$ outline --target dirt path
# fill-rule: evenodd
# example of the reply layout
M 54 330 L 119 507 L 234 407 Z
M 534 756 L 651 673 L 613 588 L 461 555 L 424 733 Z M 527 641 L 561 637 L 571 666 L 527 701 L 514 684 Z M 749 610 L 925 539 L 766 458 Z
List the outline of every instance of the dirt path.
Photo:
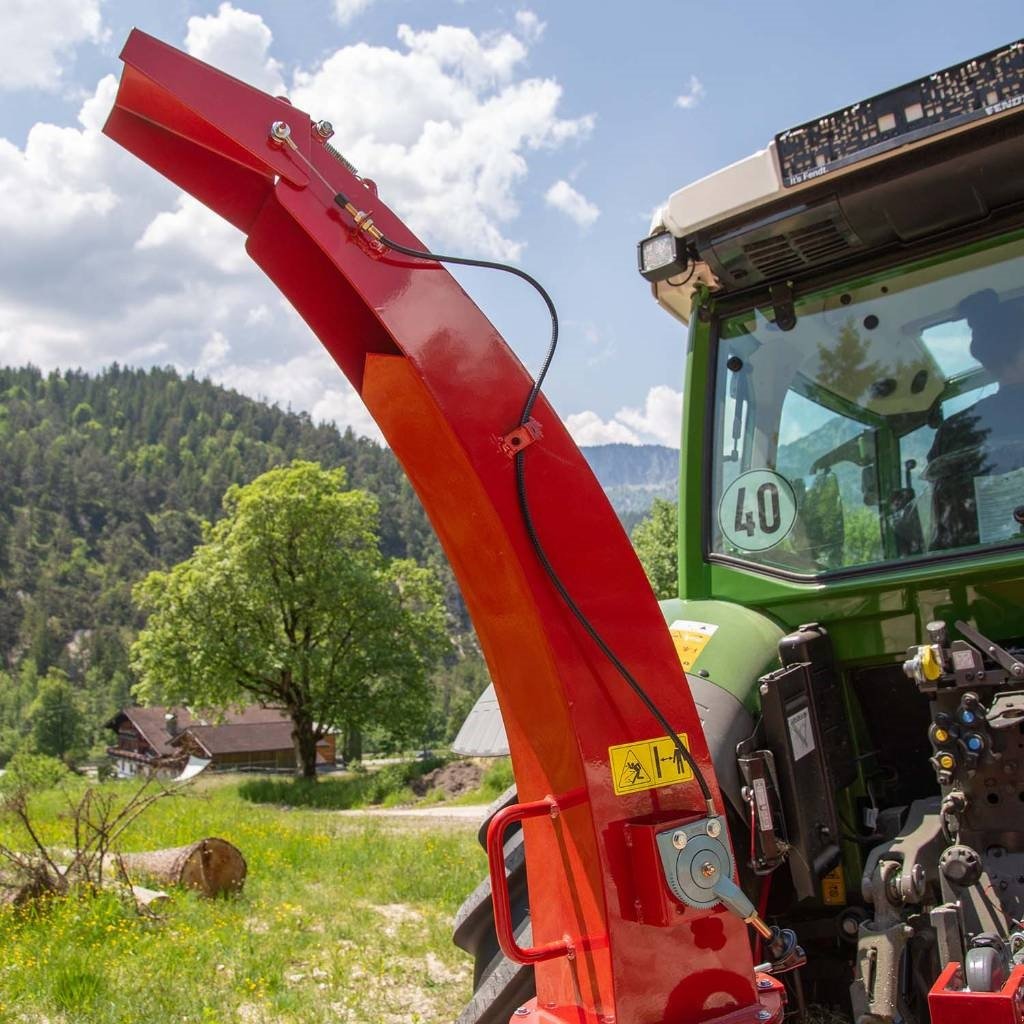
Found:
M 428 807 L 364 808 L 329 812 L 341 818 L 365 819 L 369 818 L 386 819 L 409 819 L 414 821 L 418 819 L 424 824 L 442 823 L 477 829 L 483 820 L 486 805 L 458 805 L 446 806 L 442 804 Z

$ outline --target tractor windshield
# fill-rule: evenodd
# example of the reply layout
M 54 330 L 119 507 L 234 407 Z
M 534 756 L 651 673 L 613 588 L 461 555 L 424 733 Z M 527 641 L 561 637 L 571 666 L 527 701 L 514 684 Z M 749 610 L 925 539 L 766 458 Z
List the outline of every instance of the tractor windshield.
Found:
M 814 575 L 878 563 L 1020 542 L 1024 520 L 1024 240 L 1018 239 L 853 285 L 835 288 L 796 302 L 796 326 L 784 332 L 771 321 L 771 309 L 754 309 L 718 322 L 714 439 L 711 462 L 710 552 L 798 574 Z

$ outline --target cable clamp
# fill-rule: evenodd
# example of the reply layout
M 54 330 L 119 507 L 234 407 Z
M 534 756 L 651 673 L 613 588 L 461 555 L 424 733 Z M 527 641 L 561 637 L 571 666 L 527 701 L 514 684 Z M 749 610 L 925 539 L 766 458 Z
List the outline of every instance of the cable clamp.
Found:
M 499 440 L 499 448 L 507 457 L 511 458 L 542 437 L 543 433 L 541 425 L 537 420 L 531 418 L 524 424 L 517 427 Z

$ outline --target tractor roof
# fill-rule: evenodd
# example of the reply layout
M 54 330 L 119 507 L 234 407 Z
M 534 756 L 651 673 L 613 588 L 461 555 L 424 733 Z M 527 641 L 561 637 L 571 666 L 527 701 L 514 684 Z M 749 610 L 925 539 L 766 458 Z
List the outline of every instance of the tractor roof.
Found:
M 885 248 L 906 244 L 982 220 L 1024 201 L 1024 182 L 1018 170 L 1024 155 L 1024 42 L 1019 41 L 779 133 L 764 149 L 674 192 L 654 217 L 650 236 L 672 235 L 677 257 L 660 277 L 645 261 L 641 241 L 641 272 L 652 281 L 659 301 L 682 319 L 688 319 L 691 293 L 698 282 L 729 294 L 791 278 Z M 660 252 L 668 255 L 671 247 L 662 243 Z

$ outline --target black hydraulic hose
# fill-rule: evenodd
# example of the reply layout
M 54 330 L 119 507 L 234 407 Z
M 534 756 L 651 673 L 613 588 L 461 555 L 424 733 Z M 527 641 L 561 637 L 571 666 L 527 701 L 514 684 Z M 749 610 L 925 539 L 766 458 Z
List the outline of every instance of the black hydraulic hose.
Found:
M 668 735 L 676 750 L 676 756 L 688 765 L 701 790 L 709 817 L 715 815 L 714 802 L 710 787 L 700 767 L 660 709 L 643 687 L 617 656 L 577 604 L 554 568 L 541 541 L 534 523 L 528 498 L 525 473 L 525 451 L 519 449 L 514 456 L 515 477 L 518 504 L 528 538 L 540 565 L 567 607 L 582 627 Z M 381 234 L 378 241 L 393 251 L 415 258 L 506 272 L 523 279 L 537 291 L 548 309 L 552 326 L 550 343 L 541 368 L 524 404 L 519 423 L 521 427 L 528 423 L 557 348 L 559 324 L 556 308 L 546 289 L 532 276 L 519 268 L 505 263 L 439 254 L 412 249 Z M 339 194 L 334 198 L 340 207 L 347 208 L 350 204 L 346 196 Z
M 552 324 L 552 332 L 546 356 L 539 373 L 529 393 L 520 417 L 519 426 L 525 426 L 529 420 L 556 351 L 559 331 L 559 322 L 556 308 L 548 292 L 533 276 L 517 267 L 504 263 L 471 258 L 437 254 L 413 249 L 396 242 L 382 234 L 378 240 L 388 248 L 411 257 L 432 260 L 438 262 L 502 271 L 516 276 L 527 282 L 539 293 L 547 308 Z M 344 206 L 349 201 L 340 195 L 340 205 Z M 516 452 L 518 459 L 524 452 Z

